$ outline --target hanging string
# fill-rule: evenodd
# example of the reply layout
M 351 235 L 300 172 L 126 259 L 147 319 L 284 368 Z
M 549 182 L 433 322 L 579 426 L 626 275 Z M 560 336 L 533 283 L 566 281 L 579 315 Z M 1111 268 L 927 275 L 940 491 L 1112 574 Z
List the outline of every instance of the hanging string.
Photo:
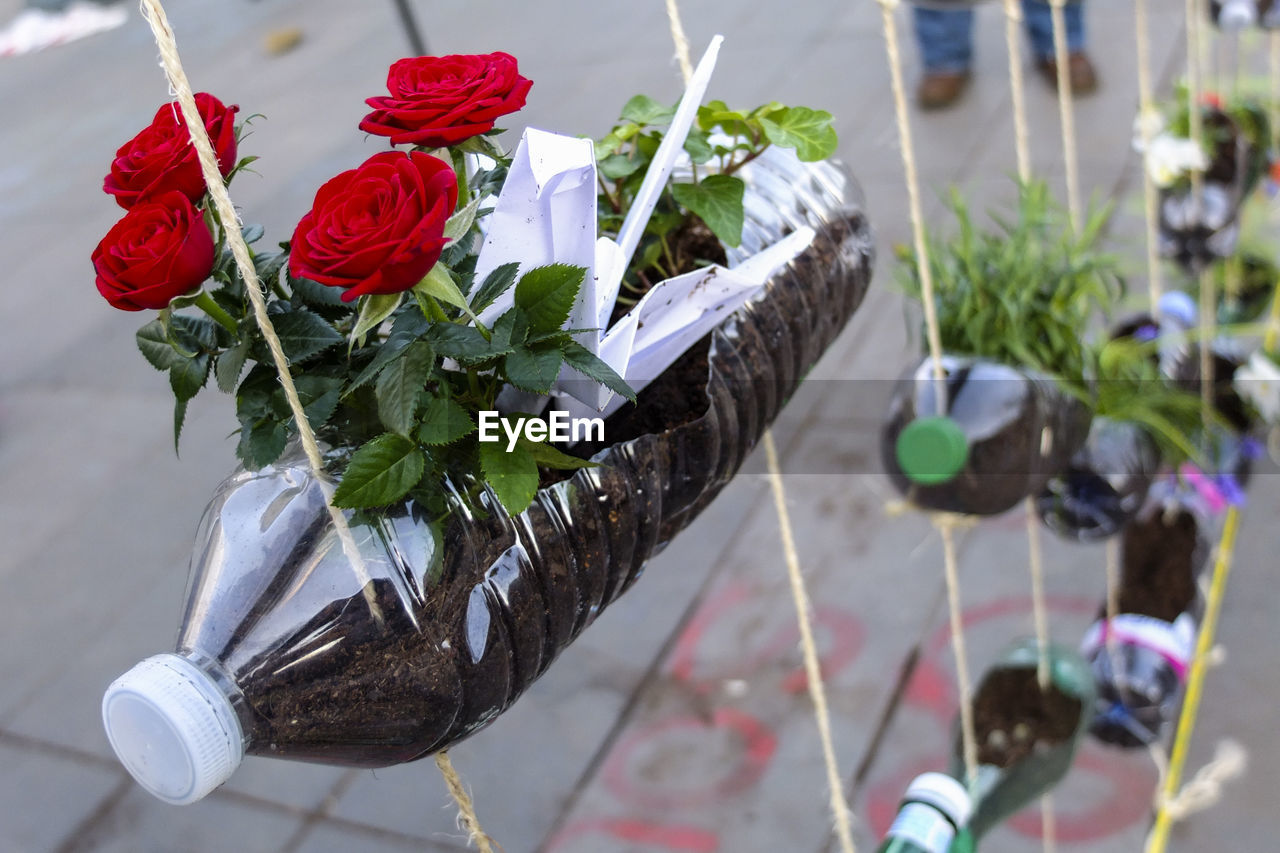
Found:
M 1141 137 L 1144 162 L 1142 170 L 1143 180 L 1149 296 L 1152 313 L 1156 312 L 1162 293 L 1163 285 L 1158 250 L 1158 191 L 1150 172 L 1145 166 L 1145 159 L 1151 149 L 1153 131 L 1150 118 L 1156 114 L 1151 71 L 1151 56 L 1148 8 L 1148 0 L 1135 0 L 1136 42 L 1136 60 L 1138 64 L 1139 108 L 1139 129 Z
M 806 587 L 794 541 L 784 487 L 772 431 L 766 430 L 763 437 L 770 481 L 793 601 L 796 608 L 801 640 L 802 655 L 811 699 L 814 705 L 826 770 L 830 804 L 841 849 L 845 853 L 855 853 L 851 829 L 851 819 L 836 759 L 830 723 L 830 716 L 819 658 L 811 624 L 812 606 Z
M 1110 660 L 1113 673 L 1120 673 L 1120 660 L 1117 640 L 1112 627 L 1119 613 L 1119 603 L 1121 583 L 1120 558 L 1120 544 L 1114 535 L 1105 541 L 1106 600 L 1104 641 Z
M 1190 740 L 1196 724 L 1203 694 L 1204 679 L 1209 665 L 1226 587 L 1231 568 L 1238 527 L 1238 509 L 1233 506 L 1228 509 L 1218 550 L 1203 624 L 1199 634 L 1167 772 L 1158 798 L 1155 821 L 1145 847 L 1146 853 L 1163 853 L 1167 846 L 1170 829 L 1176 817 L 1169 804 L 1175 803 L 1190 746 Z
M 690 54 L 690 48 L 682 25 L 677 6 L 677 0 L 666 0 L 666 10 L 677 59 L 680 66 L 682 77 L 686 84 L 686 86 L 692 75 L 693 71 Z
M 1055 58 L 1057 78 L 1058 98 L 1064 153 L 1065 177 L 1067 185 L 1068 208 L 1074 230 L 1079 232 L 1083 225 L 1077 150 L 1074 111 L 1074 97 L 1070 81 L 1069 56 L 1066 28 L 1065 9 L 1066 0 L 1051 0 Z
M 881 5 L 883 29 L 890 71 L 898 133 L 907 187 L 914 246 L 921 283 L 928 346 L 933 365 L 937 414 L 945 416 L 947 403 L 946 380 L 942 364 L 942 348 L 930 259 L 925 235 L 919 188 L 919 180 L 903 77 L 900 41 L 894 13 L 901 0 L 877 0 Z M 956 663 L 963 754 L 967 778 L 971 783 L 977 778 L 977 743 L 971 702 L 972 690 L 965 647 L 954 536 L 955 516 L 936 515 L 932 518 L 942 540 L 945 578 L 949 605 L 951 641 Z
M 1026 113 L 1024 77 L 1019 42 L 1019 34 L 1023 17 L 1019 0 L 1004 0 L 1004 8 L 1006 23 L 1006 43 L 1009 61 L 1009 75 L 1015 134 L 1015 144 L 1019 177 L 1022 183 L 1027 183 L 1031 177 L 1031 163 L 1028 126 Z
M 1034 498 L 1029 497 L 1024 501 L 1029 548 L 1030 573 L 1032 584 L 1032 593 L 1033 615 L 1038 647 L 1037 679 L 1042 692 L 1047 692 L 1051 685 L 1050 657 L 1049 652 L 1049 623 L 1045 601 L 1043 574 L 1043 561 L 1039 527 Z
M 459 809 L 458 819 L 462 829 L 468 833 L 468 845 L 474 843 L 481 853 L 493 853 L 493 840 L 482 829 L 475 812 L 473 803 L 451 761 L 446 750 L 435 754 L 435 762 L 445 781 L 449 792 Z

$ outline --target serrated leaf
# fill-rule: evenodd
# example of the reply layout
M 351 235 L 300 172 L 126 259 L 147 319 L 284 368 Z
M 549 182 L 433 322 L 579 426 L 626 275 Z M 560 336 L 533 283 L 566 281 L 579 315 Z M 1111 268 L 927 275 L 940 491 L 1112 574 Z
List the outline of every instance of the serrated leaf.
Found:
M 350 340 L 354 344 L 362 345 L 368 332 L 374 329 L 390 316 L 400 304 L 403 293 L 393 294 L 376 294 L 364 297 L 360 300 L 361 304 L 360 311 L 356 324 L 352 331 Z
M 218 356 L 215 367 L 215 377 L 218 389 L 226 393 L 230 393 L 234 391 L 247 358 L 250 348 L 251 342 L 247 338 Z
M 237 455 L 248 469 L 257 470 L 276 461 L 287 445 L 288 431 L 284 424 L 272 419 L 267 419 L 252 425 L 246 429 L 242 429 L 240 441 L 236 451 Z
M 478 443 L 481 466 L 484 477 L 507 512 L 514 515 L 527 508 L 536 494 L 539 478 L 537 464 L 530 452 L 518 443 L 509 453 L 503 441 Z
M 135 335 L 138 348 L 146 360 L 158 370 L 167 371 L 176 363 L 183 358 L 174 348 L 170 342 L 164 324 L 159 320 L 153 320 L 140 328 Z
M 509 383 L 522 390 L 542 394 L 549 392 L 559 373 L 565 357 L 558 347 L 547 347 L 531 348 L 524 346 L 516 346 L 512 352 L 505 357 L 505 373 Z
M 385 506 L 403 497 L 420 480 L 425 469 L 425 460 L 421 451 L 410 439 L 394 434 L 386 434 L 367 442 L 352 455 L 346 471 L 333 496 L 333 505 L 342 508 L 360 508 Z
M 434 353 L 427 343 L 419 341 L 408 346 L 401 357 L 395 359 L 380 373 L 375 389 L 379 418 L 388 430 L 403 435 L 408 435 L 412 428 L 419 399 L 434 365 Z
M 263 226 L 259 224 L 252 224 L 244 226 L 241 230 L 243 239 L 246 244 L 253 244 L 262 238 L 265 234 L 265 230 Z M 243 160 L 240 165 L 245 165 Z
M 393 325 L 393 331 L 386 341 L 378 347 L 372 360 L 348 386 L 344 396 L 349 394 L 378 376 L 382 370 L 406 348 L 418 338 L 419 333 L 411 329 L 403 329 L 397 330 Z
M 304 308 L 298 308 L 287 312 L 272 315 L 271 319 L 285 354 L 291 363 L 300 362 L 342 341 L 342 336 L 332 325 L 316 314 Z
M 175 455 L 179 455 L 179 445 L 180 437 L 183 427 L 188 404 L 188 400 L 175 399 L 174 418 L 174 445 Z
M 201 353 L 193 358 L 181 358 L 171 366 L 169 373 L 171 388 L 176 398 L 183 401 L 191 399 L 202 389 L 208 377 L 210 366 L 210 358 L 208 354 Z
M 519 441 L 519 446 L 525 447 L 531 454 L 539 466 L 560 470 L 571 470 L 584 468 L 599 467 L 598 463 L 568 455 L 551 445 L 543 442 L 534 442 L 522 437 Z
M 721 242 L 732 248 L 740 245 L 744 219 L 743 199 L 746 185 L 737 177 L 721 175 L 709 175 L 697 184 L 678 183 L 671 186 L 672 194 L 676 201 L 702 219 Z
M 269 290 L 279 278 L 282 270 L 288 259 L 288 255 L 282 252 L 274 255 L 261 255 L 254 259 L 255 269 L 261 282 Z
M 620 116 L 622 120 L 629 121 L 642 126 L 647 125 L 664 125 L 669 124 L 677 109 L 673 106 L 665 105 L 648 96 L 641 94 L 633 96 L 623 107 Z
M 510 353 L 511 348 L 496 340 L 491 343 L 474 327 L 451 323 L 437 323 L 429 328 L 425 336 L 439 355 L 456 360 L 464 364 L 475 364 Z
M 487 308 L 502 294 L 511 287 L 515 281 L 519 266 L 515 261 L 497 267 L 488 274 L 472 298 L 470 306 L 472 311 L 476 314 L 480 314 Z
M 474 322 L 476 318 L 465 297 L 459 289 L 451 276 L 449 271 L 443 264 L 437 263 L 412 290 L 433 297 L 463 310 Z
M 294 384 L 306 418 L 313 427 L 323 426 L 332 417 L 340 400 L 342 381 L 341 377 L 303 375 L 294 377 Z M 288 407 L 288 402 L 282 389 L 274 394 L 273 401 L 279 409 L 282 418 L 289 419 L 292 414 Z
M 172 314 L 170 318 L 170 337 L 181 347 L 193 352 L 212 349 L 216 344 L 218 326 L 209 317 Z
M 344 291 L 338 287 L 324 285 L 309 279 L 288 276 L 290 292 L 300 302 L 315 307 L 339 307 L 350 308 L 349 304 L 342 302 L 341 297 Z
M 530 331 L 537 333 L 548 332 L 560 328 L 566 321 L 585 276 L 586 268 L 564 264 L 552 264 L 529 270 L 522 276 L 515 289 L 515 304 L 526 317 Z
M 610 366 L 577 342 L 571 342 L 563 350 L 565 361 L 575 370 L 607 387 L 611 390 L 634 402 L 637 394 L 630 387 Z
M 838 144 L 837 135 L 831 124 L 832 118 L 830 113 L 803 107 L 791 107 L 782 111 L 772 113 L 770 117 L 760 117 L 759 122 L 770 142 L 783 147 L 795 148 L 798 159 L 807 162 L 821 160 L 832 155 Z
M 476 425 L 467 410 L 451 399 L 432 396 L 426 406 L 416 435 L 419 441 L 427 445 L 442 445 L 451 443 L 469 434 L 476 429 Z
M 481 199 L 477 198 L 455 213 L 446 221 L 443 233 L 444 237 L 449 240 L 458 240 L 470 230 L 474 222 Z

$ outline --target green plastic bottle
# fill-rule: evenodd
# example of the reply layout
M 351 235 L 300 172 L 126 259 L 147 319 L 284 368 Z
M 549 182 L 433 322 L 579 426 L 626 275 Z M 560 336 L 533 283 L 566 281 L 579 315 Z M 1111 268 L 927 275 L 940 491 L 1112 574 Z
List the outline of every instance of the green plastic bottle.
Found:
M 971 809 L 970 798 L 963 785 L 952 777 L 941 773 L 926 773 L 914 779 L 908 787 L 897 815 L 877 853 L 960 853 L 972 850 L 972 846 L 952 846 L 960 837 L 969 837 L 962 830 L 968 820 Z

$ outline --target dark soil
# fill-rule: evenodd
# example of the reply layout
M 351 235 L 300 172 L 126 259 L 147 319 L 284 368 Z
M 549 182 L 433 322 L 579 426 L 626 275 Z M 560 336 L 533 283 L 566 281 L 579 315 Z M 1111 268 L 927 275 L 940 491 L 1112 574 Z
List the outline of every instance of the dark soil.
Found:
M 1180 510 L 1168 520 L 1164 512 L 1156 512 L 1151 517 L 1131 521 L 1124 529 L 1122 536 L 1122 573 L 1119 612 L 1145 615 L 1171 623 L 1181 614 L 1189 610 L 1196 598 L 1198 527 L 1195 517 L 1188 512 Z
M 1253 426 L 1248 407 L 1233 388 L 1234 372 L 1240 367 L 1240 362 L 1214 352 L 1211 361 L 1212 381 L 1214 386 L 1213 397 L 1214 406 L 1231 428 L 1238 432 L 1246 432 Z M 1200 353 L 1198 347 L 1192 347 L 1185 359 L 1175 367 L 1175 380 L 1179 386 L 1199 394 L 1200 382 Z
M 993 671 L 985 677 L 974 698 L 973 704 L 979 763 L 1006 769 L 1036 752 L 1043 751 L 1070 739 L 1079 727 L 1082 708 L 1080 700 L 1061 691 L 1052 684 L 1046 693 L 1040 689 L 1035 668 L 1005 668 Z

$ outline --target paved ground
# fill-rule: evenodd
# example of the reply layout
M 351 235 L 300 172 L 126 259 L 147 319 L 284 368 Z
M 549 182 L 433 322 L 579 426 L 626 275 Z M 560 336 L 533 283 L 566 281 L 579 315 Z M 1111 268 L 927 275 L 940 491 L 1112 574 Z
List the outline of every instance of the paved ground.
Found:
M 232 466 L 231 405 L 211 392 L 191 406 L 181 460 L 171 452 L 169 390 L 133 349 L 138 318 L 110 310 L 93 291 L 88 253 L 120 212 L 98 189 L 114 149 L 147 120 L 167 92 L 147 29 L 135 14 L 125 29 L 38 55 L 0 61 L 0 251 L 6 284 L 0 379 L 0 538 L 11 543 L 0 559 L 0 851 L 445 851 L 465 848 L 440 780 L 429 762 L 371 773 L 250 758 L 227 786 L 193 807 L 165 807 L 135 787 L 113 759 L 97 718 L 106 683 L 141 657 L 171 648 L 192 532 L 211 489 Z M 755 459 L 747 470 L 501 721 L 453 753 L 487 828 L 508 851 L 824 851 L 829 839 L 823 779 L 769 499 Z M 883 253 L 873 293 L 779 425 L 802 556 L 813 589 L 843 771 L 851 776 L 908 649 L 922 640 L 925 660 L 854 805 L 862 849 L 872 848 L 909 776 L 941 764 L 955 698 L 945 637 L 938 542 L 918 515 L 886 515 L 887 483 L 872 471 L 884 379 L 895 376 L 912 356 L 886 250 L 908 234 L 877 4 L 827 0 L 780 3 L 684 3 L 689 40 L 700 46 L 716 31 L 728 37 L 711 95 L 747 105 L 770 99 L 827 108 L 838 116 L 842 155 L 863 182 Z M 243 147 L 263 159 L 234 189 L 246 217 L 285 237 L 322 180 L 379 149 L 355 129 L 366 97 L 379 91 L 387 65 L 407 50 L 390 4 L 331 0 L 205 3 L 173 0 L 168 7 L 194 85 L 265 116 Z M 674 99 L 678 86 L 662 4 L 468 2 L 415 4 L 435 52 L 511 51 L 536 84 L 523 120 L 564 132 L 599 133 L 634 91 Z M 1220 737 L 1237 737 L 1253 754 L 1248 781 L 1231 786 L 1226 802 L 1177 831 L 1174 849 L 1266 851 L 1280 834 L 1273 793 L 1280 785 L 1272 663 L 1279 648 L 1269 567 L 1280 488 L 1262 476 L 1244 521 L 1244 539 L 1222 626 L 1228 662 L 1212 674 L 1192 765 L 1203 763 Z M 993 7 L 981 19 L 978 76 L 962 110 L 915 119 L 924 176 L 934 190 L 957 182 L 981 204 L 1008 198 L 1014 163 L 1001 27 Z M 1115 245 L 1141 268 L 1128 142 L 1135 98 L 1131 0 L 1105 0 L 1088 9 L 1106 88 L 1079 106 L 1085 191 L 1121 199 Z M 1155 774 L 1148 759 L 1088 746 L 1057 799 L 1063 851 L 1136 851 L 1144 831 Z M 979 668 L 1030 626 L 1022 519 L 1010 515 L 966 534 L 961 563 L 973 666 Z M 1049 543 L 1048 574 L 1055 637 L 1074 644 L 1103 592 L 1100 551 Z M 1054 100 L 1033 78 L 1030 104 L 1037 173 L 1058 176 L 1061 159 Z M 1156 21 L 1156 66 L 1166 92 L 1181 58 L 1177 15 Z M 1035 810 L 992 835 L 984 851 L 1038 850 Z M 303 44 L 280 58 L 263 52 L 266 31 L 301 26 Z M 16 12 L 18 0 L 0 0 L 0 16 Z

